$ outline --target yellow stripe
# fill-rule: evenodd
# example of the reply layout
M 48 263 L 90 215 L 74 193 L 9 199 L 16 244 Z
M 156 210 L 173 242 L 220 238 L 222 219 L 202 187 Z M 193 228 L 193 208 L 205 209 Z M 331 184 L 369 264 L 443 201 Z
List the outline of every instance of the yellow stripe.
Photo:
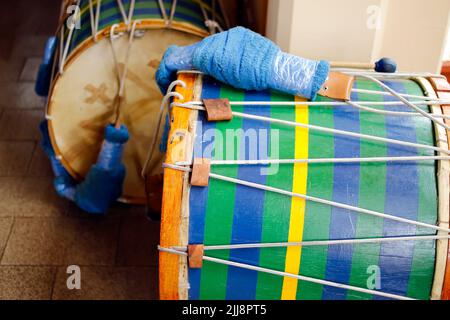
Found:
M 289 242 L 300 242 L 303 238 L 305 207 L 305 200 L 296 197 L 292 197 L 291 210 L 290 217 Z M 308 168 L 307 164 L 300 163 L 294 165 L 293 186 L 292 192 L 306 194 Z M 297 127 L 295 134 L 295 158 L 300 159 L 308 157 L 309 138 L 307 129 Z M 285 272 L 289 273 L 298 274 L 300 269 L 301 253 L 302 247 L 288 247 L 286 255 Z M 282 300 L 296 300 L 298 280 L 286 277 L 283 279 L 282 296 Z M 308 106 L 296 106 L 296 122 L 307 124 L 309 122 L 308 111 Z M 297 97 L 295 101 L 304 101 Z

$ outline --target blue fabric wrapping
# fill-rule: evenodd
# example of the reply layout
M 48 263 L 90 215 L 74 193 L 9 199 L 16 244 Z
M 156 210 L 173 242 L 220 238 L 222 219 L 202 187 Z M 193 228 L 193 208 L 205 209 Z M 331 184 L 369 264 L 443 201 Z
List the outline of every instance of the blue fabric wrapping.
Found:
M 83 182 L 77 183 L 65 169 L 57 158 L 50 141 L 47 121 L 43 121 L 40 126 L 42 137 L 42 146 L 46 154 L 50 159 L 53 171 L 55 175 L 54 184 L 55 189 L 59 196 L 75 202 L 80 209 L 92 214 L 105 214 L 112 203 L 116 201 L 122 194 L 122 189 L 126 171 L 124 166 L 121 162 L 124 144 L 128 141 L 129 135 L 127 128 L 123 126 L 117 130 L 114 126 L 108 126 L 105 130 L 105 140 L 100 153 L 98 162 L 91 169 Z
M 260 35 L 247 29 L 241 27 L 237 27 L 228 31 L 211 36 L 203 40 L 201 45 L 196 50 L 193 59 L 193 63 L 194 67 L 223 82 L 247 90 L 264 90 L 269 88 L 269 83 L 275 58 L 281 50 L 274 43 Z
M 53 184 L 56 191 L 59 196 L 66 199 L 73 201 L 75 196 L 76 181 L 71 177 L 67 171 L 62 165 L 60 161 L 56 157 L 56 155 L 52 147 L 48 130 L 48 125 L 47 121 L 43 121 L 40 125 L 40 129 L 42 138 L 41 145 L 45 153 L 49 159 L 54 173 L 55 177 Z
M 85 211 L 94 214 L 102 214 L 106 213 L 108 209 L 121 195 L 126 172 L 125 166 L 121 162 L 123 153 L 124 145 L 129 139 L 129 134 L 127 128 L 123 125 L 119 128 L 110 125 L 105 128 L 105 140 L 101 149 L 97 163 L 91 169 L 83 182 L 76 187 L 75 201 L 78 206 Z
M 165 94 L 170 83 L 175 80 L 176 76 L 176 72 L 180 70 L 190 70 L 194 68 L 193 63 L 193 57 L 195 50 L 200 44 L 200 42 L 193 45 L 188 46 L 184 47 L 180 47 L 175 45 L 170 46 L 165 52 L 162 60 L 157 71 L 156 76 L 157 82 L 162 93 Z
M 306 59 L 293 55 L 282 52 L 279 52 L 276 57 L 274 62 L 273 71 L 269 86 L 273 89 L 285 92 L 286 93 L 305 97 L 312 100 L 316 99 L 317 92 L 320 90 L 328 75 L 329 71 L 329 63 L 324 61 L 315 61 Z
M 119 128 L 110 125 L 105 128 L 105 140 L 102 147 L 97 163 L 98 166 L 104 169 L 110 169 L 112 170 L 119 165 L 120 165 L 123 152 L 124 144 L 129 140 L 129 134 L 127 128 L 123 125 Z
M 125 176 L 125 167 L 121 164 L 112 170 L 102 168 L 98 165 L 94 165 L 90 170 L 83 183 L 79 184 L 76 189 L 75 200 L 78 207 L 87 212 L 93 214 L 105 214 L 109 208 L 122 194 L 122 188 Z
M 325 61 L 316 61 L 305 59 L 284 53 L 270 40 L 256 33 L 241 27 L 237 27 L 209 37 L 196 44 L 186 47 L 171 46 L 165 53 L 156 75 L 156 79 L 161 90 L 165 92 L 171 81 L 175 80 L 177 71 L 184 69 L 190 69 L 194 68 L 223 82 L 237 88 L 248 90 L 262 90 L 273 89 L 296 95 L 300 95 L 309 99 L 314 99 L 327 78 L 329 70 L 329 63 Z

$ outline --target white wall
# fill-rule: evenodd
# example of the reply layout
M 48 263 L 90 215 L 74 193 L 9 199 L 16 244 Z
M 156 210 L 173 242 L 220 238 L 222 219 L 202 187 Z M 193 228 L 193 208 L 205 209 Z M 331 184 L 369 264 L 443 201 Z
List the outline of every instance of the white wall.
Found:
M 449 24 L 450 10 L 450 0 L 444 0 L 292 0 L 269 0 L 269 8 L 267 30 L 268 37 L 275 41 L 285 50 L 295 54 L 310 58 L 337 61 L 370 62 L 384 56 L 392 57 L 398 62 L 400 70 L 437 72 L 439 68 L 444 55 L 445 41 Z
M 444 50 L 444 60 L 449 61 L 450 59 L 450 21 L 448 27 L 447 32 L 447 41 L 446 46 Z M 450 20 L 450 18 L 448 19 Z

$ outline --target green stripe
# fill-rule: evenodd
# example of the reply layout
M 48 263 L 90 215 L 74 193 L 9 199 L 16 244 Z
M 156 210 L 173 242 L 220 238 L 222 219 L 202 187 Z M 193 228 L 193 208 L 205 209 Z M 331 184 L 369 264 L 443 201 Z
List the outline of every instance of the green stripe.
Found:
M 408 289 L 408 295 L 417 299 L 429 299 L 432 291 L 428 290 L 432 287 L 435 263 L 435 241 L 416 241 L 415 243 L 411 274 Z M 435 162 L 422 162 L 419 167 L 419 186 L 427 186 L 427 188 L 423 187 L 419 188 L 419 205 L 418 220 L 431 224 L 436 224 L 436 216 L 438 199 L 437 194 Z M 429 132 L 434 132 L 431 121 L 422 117 L 415 117 L 417 137 L 419 143 L 434 145 L 436 140 Z M 423 95 L 422 90 L 417 83 L 410 81 L 405 87 L 407 93 L 415 95 Z M 426 235 L 431 233 L 429 229 L 418 228 L 417 235 Z M 421 108 L 426 112 L 430 112 L 429 108 L 425 106 Z
M 368 163 L 360 166 L 359 207 L 368 208 L 384 213 L 387 167 L 386 163 Z M 352 266 L 349 284 L 359 287 L 367 288 L 367 282 L 369 275 L 367 272 L 369 267 L 378 265 L 381 246 L 378 244 L 355 245 L 352 260 Z M 367 215 L 359 214 L 356 226 L 356 238 L 383 237 L 383 219 Z M 386 137 L 385 115 L 361 111 L 360 118 L 361 133 L 363 134 Z M 387 156 L 387 145 L 382 143 L 376 144 L 361 140 L 361 157 Z M 363 89 L 380 91 L 380 87 L 371 81 L 358 81 L 357 85 L 359 89 Z M 365 101 L 384 101 L 383 96 L 379 95 L 361 94 L 358 94 L 358 100 Z M 347 295 L 347 299 L 372 299 L 372 295 L 365 294 L 352 291 L 348 291 Z M 372 106 L 376 108 L 383 110 L 384 106 Z
M 329 228 L 331 216 L 331 207 L 326 205 L 307 201 L 305 218 L 303 239 L 306 241 L 311 240 L 323 240 L 329 238 Z M 307 194 L 313 196 L 328 199 L 332 199 L 333 185 L 333 164 L 314 164 L 308 166 Z M 302 250 L 300 270 L 299 274 L 324 280 L 327 260 L 327 246 L 320 247 L 304 247 Z M 334 136 L 330 134 L 310 131 L 309 136 L 309 158 L 334 158 Z M 309 123 L 315 125 L 333 128 L 334 126 L 333 108 L 329 107 L 315 107 L 309 107 Z M 312 300 L 320 300 L 322 297 L 323 286 L 321 285 L 308 282 L 299 281 L 297 292 L 297 299 Z M 331 101 L 319 96 L 318 101 Z
M 289 234 L 289 225 L 291 205 L 291 198 L 274 193 L 267 192 L 265 198 L 265 206 L 262 231 L 262 243 L 283 242 L 287 242 Z M 279 133 L 279 145 L 274 147 L 279 149 L 279 155 L 270 154 L 272 159 L 293 159 L 295 156 L 295 131 L 288 127 L 272 123 L 270 135 L 271 137 L 276 129 Z M 261 273 L 259 273 L 256 294 L 256 299 L 263 299 L 276 300 L 281 298 L 283 282 L 283 278 L 278 276 Z M 271 248 L 260 250 L 260 266 L 277 270 L 284 271 L 285 266 L 286 248 Z M 279 165 L 277 174 L 267 176 L 267 185 L 285 190 L 292 190 L 293 176 L 293 165 Z M 295 121 L 295 112 L 292 112 L 292 107 L 275 107 L 271 109 L 271 117 L 291 121 Z M 293 101 L 294 97 L 280 94 L 273 92 L 271 96 L 271 101 Z M 270 145 L 275 142 L 271 141 Z
M 231 244 L 232 229 L 235 201 L 236 186 L 227 182 L 211 179 L 207 204 L 205 222 L 205 245 L 222 244 Z M 228 266 L 205 262 L 203 266 L 201 278 L 200 299 L 213 299 L 224 300 L 226 297 L 227 277 Z M 233 140 L 226 138 L 227 131 L 234 134 L 237 129 L 242 129 L 242 118 L 235 117 L 231 122 L 226 123 L 222 122 L 218 122 L 216 126 L 216 135 L 224 137 L 227 144 L 234 143 L 234 156 L 222 154 L 229 160 L 238 160 L 238 155 L 240 142 L 238 138 Z M 233 101 L 243 101 L 245 95 L 243 91 L 234 90 L 227 86 L 223 86 L 220 95 L 223 98 L 228 98 Z M 230 177 L 237 178 L 238 170 L 238 166 L 219 166 L 212 169 L 214 173 Z M 208 253 L 210 256 L 226 260 L 229 260 L 229 250 Z M 214 154 L 213 159 L 222 160 L 219 154 L 231 149 L 226 145 L 224 149 Z M 244 107 L 238 106 L 233 106 L 233 110 L 242 112 Z M 214 147 L 218 146 L 217 139 Z

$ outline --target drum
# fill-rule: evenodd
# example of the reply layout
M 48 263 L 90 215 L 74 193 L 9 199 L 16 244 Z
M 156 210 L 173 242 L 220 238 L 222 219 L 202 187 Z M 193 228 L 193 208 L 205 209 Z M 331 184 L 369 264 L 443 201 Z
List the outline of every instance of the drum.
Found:
M 141 174 L 147 157 L 147 148 L 155 135 L 156 115 L 159 110 L 162 96 L 154 80 L 156 70 L 164 52 L 171 45 L 186 45 L 200 40 L 223 23 L 219 8 L 214 13 L 212 5 L 216 1 L 184 0 L 122 0 L 66 1 L 67 8 L 64 12 L 70 12 L 62 20 L 59 36 L 59 46 L 56 56 L 55 72 L 49 96 L 47 114 L 50 137 L 56 154 L 69 173 L 78 180 L 82 180 L 96 160 L 102 143 L 105 126 L 115 120 L 115 102 L 119 91 L 121 75 L 126 74 L 123 86 L 123 97 L 121 105 L 119 122 L 126 125 L 130 133 L 130 139 L 125 148 L 123 159 L 127 172 L 124 184 L 122 201 L 137 204 L 145 204 L 145 192 L 144 181 Z M 150 181 L 158 181 L 161 170 L 162 152 L 157 152 L 149 162 Z M 134 22 L 138 22 L 131 43 L 129 32 Z M 66 26 L 65 22 L 78 21 L 78 27 L 71 29 Z M 68 5 L 79 5 L 80 20 L 75 19 L 77 11 Z M 215 25 L 212 18 L 217 20 Z
M 434 299 L 448 299 L 450 291 L 450 265 L 447 261 L 449 232 L 449 149 L 446 129 L 442 125 L 444 101 L 436 99 L 436 95 L 444 96 L 450 86 L 441 79 L 404 74 L 385 75 L 358 72 L 350 102 L 332 101 L 321 96 L 314 103 L 276 92 L 247 92 L 231 88 L 201 74 L 181 73 L 177 85 L 177 97 L 172 105 L 172 122 L 165 165 L 159 273 L 160 298 L 165 299 L 281 299 L 285 300 Z

